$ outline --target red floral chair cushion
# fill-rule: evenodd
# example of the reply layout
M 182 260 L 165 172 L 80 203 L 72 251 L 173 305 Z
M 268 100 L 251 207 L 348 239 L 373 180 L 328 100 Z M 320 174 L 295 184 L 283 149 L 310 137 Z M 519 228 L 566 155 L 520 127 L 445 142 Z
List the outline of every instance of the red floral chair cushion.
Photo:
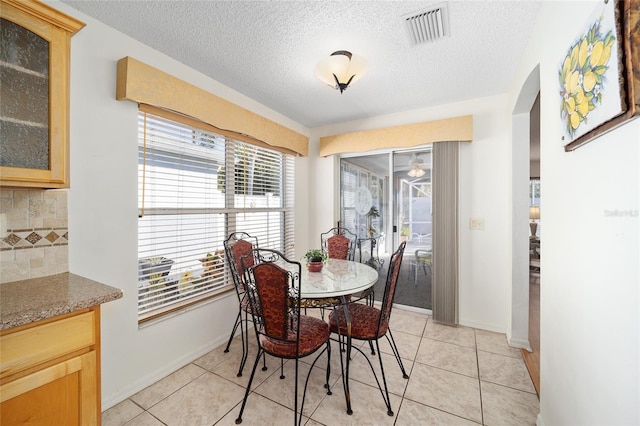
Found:
M 337 234 L 327 239 L 327 254 L 329 258 L 340 259 L 348 260 L 349 252 L 350 240 L 343 235 Z
M 300 315 L 298 320 L 295 311 L 290 311 L 289 272 L 272 263 L 264 263 L 253 267 L 253 276 L 261 310 L 262 324 L 264 328 L 260 333 L 259 339 L 262 346 L 265 351 L 275 356 L 287 358 L 301 357 L 313 352 L 326 343 L 330 335 L 329 326 L 325 321 L 316 318 Z M 296 346 L 297 330 L 300 326 L 300 335 L 299 350 Z
M 350 303 L 347 306 L 351 322 L 351 336 L 356 339 L 363 340 L 370 340 L 382 337 L 387 332 L 388 326 L 388 321 L 384 321 L 378 330 L 378 324 L 381 312 L 380 309 L 361 303 Z M 329 321 L 331 332 L 338 333 L 338 323 L 340 327 L 339 333 L 343 336 L 347 334 L 347 329 L 343 307 L 339 307 L 329 314 Z

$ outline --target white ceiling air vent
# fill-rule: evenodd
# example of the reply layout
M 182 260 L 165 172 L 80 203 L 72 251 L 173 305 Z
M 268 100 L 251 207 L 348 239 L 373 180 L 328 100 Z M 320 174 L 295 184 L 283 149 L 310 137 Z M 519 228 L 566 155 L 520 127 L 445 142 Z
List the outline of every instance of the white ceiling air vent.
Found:
M 418 12 L 403 16 L 402 18 L 404 21 L 410 41 L 413 46 L 425 43 L 436 41 L 449 35 L 449 29 L 447 3 L 443 3 L 427 10 Z

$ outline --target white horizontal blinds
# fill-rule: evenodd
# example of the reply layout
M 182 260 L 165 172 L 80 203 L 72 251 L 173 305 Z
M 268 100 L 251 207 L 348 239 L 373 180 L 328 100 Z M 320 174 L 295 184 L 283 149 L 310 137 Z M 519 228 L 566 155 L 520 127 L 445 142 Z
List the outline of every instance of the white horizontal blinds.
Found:
M 283 218 L 285 214 L 283 177 L 284 173 L 283 154 L 244 143 L 236 143 L 234 152 L 235 178 L 235 223 L 236 229 L 257 237 L 261 248 L 269 248 L 282 251 L 284 247 L 284 239 Z
M 223 254 L 223 242 L 228 234 L 235 231 L 243 231 L 258 237 L 260 246 L 284 250 L 284 179 L 286 164 L 293 164 L 293 157 L 280 153 L 229 139 L 141 111 L 139 118 L 139 221 L 138 235 L 139 281 L 139 315 L 141 320 L 158 315 L 207 296 L 231 284 Z
M 282 218 L 284 231 L 284 253 L 287 258 L 294 259 L 295 253 L 295 204 L 294 200 L 295 182 L 295 158 L 290 155 L 283 156 L 284 170 L 284 205 L 285 211 Z
M 341 225 L 354 233 L 357 233 L 358 223 L 358 216 L 355 210 L 355 196 L 357 189 L 357 184 L 359 173 L 348 163 L 341 159 L 341 181 L 340 185 L 341 205 Z
M 139 127 L 141 131 L 139 147 L 139 208 L 138 243 L 139 273 L 138 277 L 139 299 L 139 314 L 143 315 L 171 304 L 187 302 L 225 284 L 224 268 L 216 267 L 224 264 L 220 256 L 216 259 L 216 251 L 221 249 L 225 234 L 224 194 L 219 185 L 218 172 L 224 165 L 225 139 L 148 114 L 140 113 Z

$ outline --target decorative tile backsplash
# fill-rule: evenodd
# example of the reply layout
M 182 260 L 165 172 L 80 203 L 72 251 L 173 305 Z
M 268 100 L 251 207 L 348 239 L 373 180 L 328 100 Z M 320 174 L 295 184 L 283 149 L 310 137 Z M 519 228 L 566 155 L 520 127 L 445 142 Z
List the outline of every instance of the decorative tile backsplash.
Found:
M 6 229 L 0 229 L 0 283 L 12 282 L 24 279 L 46 276 L 68 271 L 68 229 L 67 190 L 53 190 L 7 189 L 1 188 L 0 193 L 0 213 L 6 214 Z

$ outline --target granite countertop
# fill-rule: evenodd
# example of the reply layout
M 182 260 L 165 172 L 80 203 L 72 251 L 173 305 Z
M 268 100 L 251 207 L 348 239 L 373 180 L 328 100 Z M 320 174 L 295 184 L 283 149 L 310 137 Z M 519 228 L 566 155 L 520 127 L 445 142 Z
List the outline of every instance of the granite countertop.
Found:
M 122 290 L 70 273 L 64 273 L 50 276 L 0 284 L 0 331 L 60 315 L 91 307 L 121 298 L 123 294 Z

